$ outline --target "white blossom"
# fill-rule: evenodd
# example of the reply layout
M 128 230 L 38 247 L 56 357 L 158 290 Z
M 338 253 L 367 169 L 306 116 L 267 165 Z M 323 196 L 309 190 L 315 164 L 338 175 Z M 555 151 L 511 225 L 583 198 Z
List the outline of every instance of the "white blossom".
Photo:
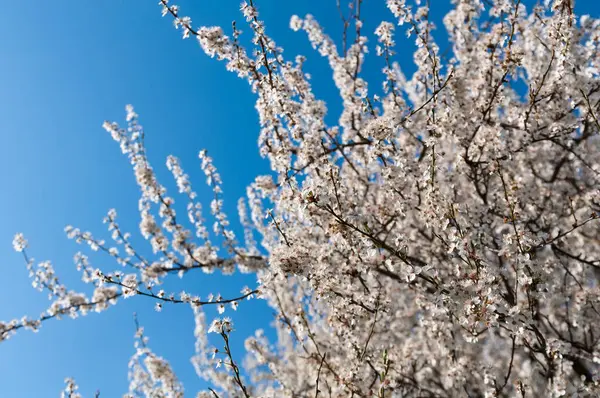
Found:
M 14 237 L 13 242 L 13 246 L 14 250 L 18 252 L 22 252 L 28 245 L 27 241 L 22 233 L 17 233 Z

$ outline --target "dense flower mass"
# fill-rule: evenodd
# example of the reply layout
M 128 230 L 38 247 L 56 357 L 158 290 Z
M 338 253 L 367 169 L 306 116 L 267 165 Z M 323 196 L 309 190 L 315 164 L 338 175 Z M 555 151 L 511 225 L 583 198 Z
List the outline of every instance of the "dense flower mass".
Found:
M 35 287 L 48 292 L 53 304 L 37 320 L 23 319 L 0 324 L 0 340 L 24 326 L 37 330 L 45 319 L 103 311 L 123 297 L 153 300 L 158 312 L 165 301 L 191 306 L 196 321 L 196 352 L 192 361 L 198 374 L 212 386 L 198 397 L 547 397 L 600 395 L 600 35 L 600 20 L 574 14 L 572 0 L 546 0 L 529 10 L 518 0 L 457 0 L 444 20 L 452 49 L 443 55 L 433 38 L 428 1 L 388 0 L 389 20 L 379 23 L 370 44 L 361 19 L 361 0 L 351 1 L 348 16 L 343 11 L 344 40 L 341 45 L 329 37 L 311 15 L 291 17 L 290 28 L 304 32 L 315 50 L 328 61 L 344 107 L 335 126 L 325 122 L 326 104 L 314 95 L 302 56 L 289 60 L 267 32 L 252 0 L 240 7 L 253 36 L 251 50 L 241 46 L 236 26 L 228 37 L 220 27 L 194 27 L 178 6 L 160 0 L 163 15 L 172 17 L 185 38 L 195 36 L 205 53 L 226 63 L 226 68 L 248 82 L 257 99 L 260 153 L 270 161 L 272 175 L 258 176 L 238 205 L 244 240 L 239 242 L 223 209 L 222 181 L 207 151 L 199 152 L 201 167 L 214 194 L 208 201 L 214 225 L 207 228 L 202 205 L 179 161 L 171 155 L 166 162 L 188 207 L 184 218 L 175 212 L 175 200 L 158 180 L 145 152 L 142 128 L 132 107 L 127 107 L 127 128 L 106 121 L 104 126 L 130 161 L 139 187 L 140 232 L 153 249 L 149 259 L 134 248 L 112 209 L 106 219 L 113 240 L 110 244 L 69 226 L 68 237 L 113 257 L 127 272 L 94 269 L 82 253 L 75 258 L 83 280 L 96 288 L 91 299 L 61 285 L 49 261 L 36 266 L 26 253 L 27 243 L 21 233 L 14 236 L 14 249 L 24 254 Z M 236 335 L 230 318 L 213 319 L 208 327 L 202 307 L 215 304 L 220 314 L 255 296 L 266 300 L 276 314 L 275 341 L 269 341 L 261 329 L 246 341 L 247 356 L 242 369 L 228 343 Z M 155 289 L 169 273 L 183 276 L 194 270 L 231 272 L 234 268 L 258 274 L 259 285 L 254 289 L 244 287 L 238 297 L 201 297 Z M 151 352 L 139 327 L 136 352 L 130 364 L 130 396 L 181 397 L 184 389 L 166 360 Z M 394 47 L 401 31 L 416 43 L 415 74 L 407 78 L 397 61 Z M 367 60 L 383 64 L 382 86 L 365 81 L 361 68 Z M 220 335 L 224 348 L 211 347 L 206 333 Z M 68 378 L 65 392 L 76 397 L 76 384 Z

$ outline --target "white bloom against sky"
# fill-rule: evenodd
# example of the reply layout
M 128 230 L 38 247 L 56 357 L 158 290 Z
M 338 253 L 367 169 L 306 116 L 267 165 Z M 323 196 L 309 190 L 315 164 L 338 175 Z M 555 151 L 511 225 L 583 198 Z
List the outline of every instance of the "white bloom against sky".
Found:
M 47 33 L 42 37 L 27 32 L 0 47 L 7 56 L 0 72 L 7 77 L 2 119 L 11 133 L 3 146 L 8 194 L 2 198 L 7 215 L 0 234 L 14 249 L 2 270 L 0 348 L 13 365 L 0 373 L 0 383 L 8 396 L 34 396 L 63 389 L 62 396 L 91 396 L 98 387 L 103 396 L 181 397 L 185 395 L 261 397 L 330 396 L 366 397 L 405 396 L 594 396 L 600 394 L 599 286 L 600 248 L 600 70 L 598 15 L 579 17 L 594 2 L 550 0 L 534 7 L 530 2 L 464 0 L 450 4 L 395 0 L 375 5 L 362 0 L 316 5 L 244 1 L 240 7 L 177 4 L 160 0 L 158 9 L 132 4 L 86 8 L 9 10 L 4 30 L 23 14 Z M 116 100 L 126 105 L 124 123 L 112 106 Z M 70 241 L 55 238 L 62 226 Z

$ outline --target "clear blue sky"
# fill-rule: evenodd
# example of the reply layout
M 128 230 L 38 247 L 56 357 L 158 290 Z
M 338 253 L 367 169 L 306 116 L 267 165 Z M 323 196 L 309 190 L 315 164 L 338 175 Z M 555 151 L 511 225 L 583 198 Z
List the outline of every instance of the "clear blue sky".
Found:
M 101 126 L 104 120 L 123 122 L 125 104 L 133 103 L 145 127 L 150 158 L 162 181 L 175 194 L 174 185 L 164 164 L 167 154 L 179 156 L 200 196 L 210 200 L 197 160 L 198 149 L 208 148 L 224 180 L 226 207 L 233 220 L 237 220 L 235 204 L 255 175 L 269 171 L 267 163 L 259 157 L 256 145 L 258 130 L 254 99 L 246 83 L 224 70 L 224 65 L 204 55 L 195 40 L 182 40 L 169 18 L 161 18 L 157 0 L 100 0 L 94 1 L 0 0 L 3 6 L 0 15 L 0 173 L 2 222 L 0 229 L 0 320 L 6 321 L 24 315 L 36 316 L 48 306 L 47 296 L 32 289 L 21 257 L 12 251 L 11 243 L 14 232 L 23 231 L 30 242 L 30 254 L 38 260 L 52 260 L 62 280 L 72 289 L 87 291 L 73 265 L 72 254 L 83 248 L 66 239 L 62 230 L 68 223 L 108 238 L 102 219 L 109 208 L 117 208 L 123 228 L 137 233 L 137 188 L 127 160 Z M 134 350 L 132 313 L 137 311 L 155 352 L 171 361 L 190 397 L 206 385 L 196 377 L 189 360 L 193 352 L 193 319 L 187 306 L 166 305 L 162 314 L 153 312 L 153 301 L 133 297 L 106 312 L 73 320 L 47 321 L 37 335 L 25 330 L 0 345 L 0 397 L 52 397 L 60 393 L 65 376 L 75 377 L 86 397 L 99 388 L 103 397 L 118 397 L 127 391 L 127 362 Z M 339 40 L 341 30 L 334 0 L 258 0 L 258 5 L 269 32 L 290 58 L 298 54 L 309 55 L 308 67 L 318 94 L 328 102 L 330 120 L 335 121 L 340 107 L 327 63 L 311 49 L 304 34 L 288 30 L 290 15 L 311 13 Z M 228 33 L 233 19 L 244 30 L 238 0 L 182 0 L 177 2 L 195 25 L 222 25 Z M 273 314 L 261 301 L 243 302 L 237 314 L 231 314 L 236 325 L 234 353 L 241 360 L 243 339 L 257 327 L 267 327 Z M 254 287 L 254 276 L 221 277 L 198 274 L 185 283 L 183 289 L 205 296 L 209 292 L 235 295 L 245 283 Z M 382 0 L 364 0 L 365 30 L 372 33 L 381 17 L 393 22 Z M 411 73 L 412 42 L 406 41 L 401 27 L 398 37 L 401 66 Z M 373 87 L 379 87 L 381 62 L 373 57 L 365 70 Z M 577 12 L 599 16 L 595 0 L 578 0 Z M 108 257 L 93 255 L 92 263 L 110 270 L 117 267 Z M 449 8 L 447 0 L 432 0 L 436 20 Z

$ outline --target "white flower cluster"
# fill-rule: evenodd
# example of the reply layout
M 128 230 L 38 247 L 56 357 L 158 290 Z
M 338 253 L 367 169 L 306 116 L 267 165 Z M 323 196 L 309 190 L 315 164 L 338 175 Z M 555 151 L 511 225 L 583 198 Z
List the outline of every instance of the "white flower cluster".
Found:
M 77 392 L 79 388 L 75 381 L 71 378 L 66 378 L 65 380 L 65 384 L 66 384 L 65 388 L 61 393 L 61 398 L 82 398 L 82 395 Z
M 23 251 L 27 246 L 28 245 L 27 241 L 22 233 L 18 233 L 14 236 L 13 243 L 13 247 L 15 251 L 19 252 L 23 252 Z
M 177 378 L 168 362 L 164 359 L 156 355 L 148 346 L 148 338 L 143 335 L 143 328 L 138 327 L 136 334 L 136 352 L 131 358 L 129 364 L 129 378 L 130 382 L 128 394 L 124 397 L 132 398 L 141 396 L 150 397 L 179 398 L 183 398 L 184 394 L 183 387 Z

